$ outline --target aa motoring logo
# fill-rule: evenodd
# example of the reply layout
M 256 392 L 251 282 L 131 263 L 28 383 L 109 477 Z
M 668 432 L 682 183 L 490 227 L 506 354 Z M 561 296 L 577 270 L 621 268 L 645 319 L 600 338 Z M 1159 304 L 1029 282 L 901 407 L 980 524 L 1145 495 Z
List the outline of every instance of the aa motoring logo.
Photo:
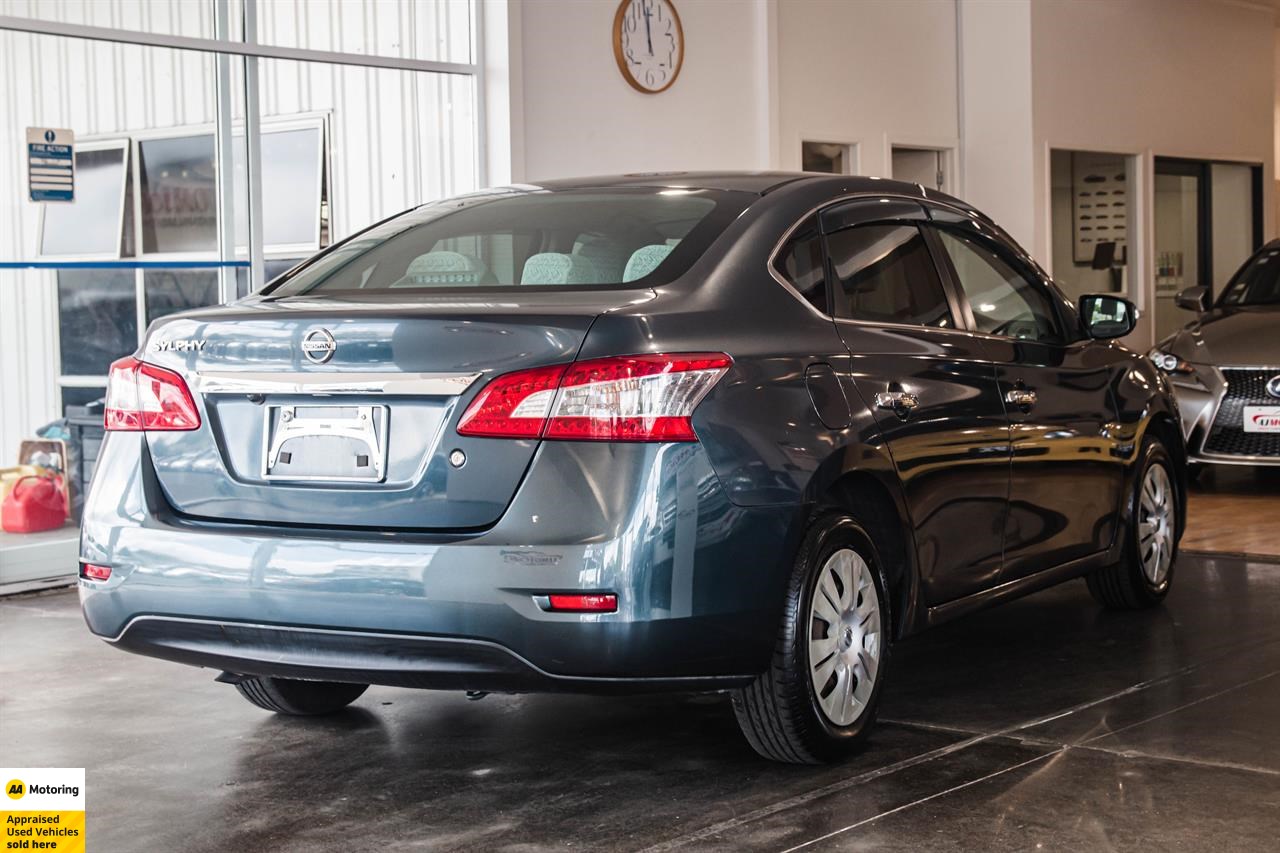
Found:
M 83 768 L 0 768 L 0 774 L 7 800 L 0 800 L 0 853 L 11 851 L 41 851 L 45 853 L 85 853 L 85 776 Z
M 1274 414 L 1256 414 L 1251 417 L 1253 422 L 1257 427 L 1272 428 L 1276 428 L 1280 427 L 1280 415 Z

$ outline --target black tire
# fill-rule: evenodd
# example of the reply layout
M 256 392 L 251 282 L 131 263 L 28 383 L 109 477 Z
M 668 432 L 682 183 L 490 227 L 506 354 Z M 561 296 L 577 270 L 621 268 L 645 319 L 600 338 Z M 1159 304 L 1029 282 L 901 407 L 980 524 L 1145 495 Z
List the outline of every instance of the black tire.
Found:
M 360 684 L 298 680 L 261 676 L 252 676 L 237 682 L 236 687 L 242 696 L 256 706 L 280 714 L 298 716 L 314 716 L 334 713 L 344 708 L 363 694 L 369 685 Z
M 763 757 L 786 763 L 818 764 L 842 758 L 854 752 L 864 742 L 873 725 L 889 659 L 890 615 L 881 565 L 873 539 L 859 522 L 842 512 L 823 512 L 812 518 L 793 565 L 774 651 L 769 668 L 748 686 L 732 692 L 732 702 L 738 722 L 749 744 Z M 822 708 L 809 670 L 809 638 L 815 624 L 811 619 L 811 607 L 824 567 L 833 554 L 844 549 L 852 550 L 865 562 L 875 586 L 880 631 L 875 641 L 879 654 L 870 696 L 855 720 L 849 725 L 835 725 Z M 862 600 L 857 592 L 851 593 L 854 606 Z
M 1107 608 L 1121 610 L 1138 610 L 1156 606 L 1166 597 L 1175 573 L 1178 543 L 1183 527 L 1181 495 L 1178 495 L 1172 460 L 1163 446 L 1157 439 L 1147 438 L 1141 448 L 1139 467 L 1129 499 L 1129 510 L 1123 533 L 1122 555 L 1118 563 L 1099 569 L 1086 577 L 1087 587 L 1094 598 Z M 1141 493 L 1150 470 L 1157 465 L 1163 467 L 1169 484 L 1171 509 L 1174 528 L 1169 547 L 1171 552 L 1167 572 L 1154 582 L 1144 569 L 1143 552 L 1139 529 L 1142 519 Z

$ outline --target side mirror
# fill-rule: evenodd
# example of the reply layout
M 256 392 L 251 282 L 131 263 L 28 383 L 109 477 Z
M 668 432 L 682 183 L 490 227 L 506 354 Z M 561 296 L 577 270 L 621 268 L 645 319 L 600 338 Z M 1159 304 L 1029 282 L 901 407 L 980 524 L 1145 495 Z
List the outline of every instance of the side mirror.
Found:
M 1175 298 L 1176 305 L 1180 308 L 1202 314 L 1207 313 L 1210 309 L 1208 288 L 1200 286 L 1193 286 L 1180 291 Z
M 1122 337 L 1131 333 L 1135 328 L 1138 315 L 1137 308 L 1131 301 L 1118 296 L 1102 294 L 1083 295 L 1079 301 L 1079 310 L 1085 332 L 1093 339 L 1109 339 Z

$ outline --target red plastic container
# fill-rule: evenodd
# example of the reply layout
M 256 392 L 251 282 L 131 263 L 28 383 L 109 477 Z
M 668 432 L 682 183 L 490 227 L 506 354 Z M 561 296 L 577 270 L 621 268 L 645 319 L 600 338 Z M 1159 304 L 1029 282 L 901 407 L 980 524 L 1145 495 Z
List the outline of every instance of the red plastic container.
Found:
M 18 481 L 0 507 L 0 526 L 4 531 L 12 533 L 30 533 L 59 528 L 65 524 L 67 518 L 66 499 L 59 479 L 49 477 L 29 476 Z

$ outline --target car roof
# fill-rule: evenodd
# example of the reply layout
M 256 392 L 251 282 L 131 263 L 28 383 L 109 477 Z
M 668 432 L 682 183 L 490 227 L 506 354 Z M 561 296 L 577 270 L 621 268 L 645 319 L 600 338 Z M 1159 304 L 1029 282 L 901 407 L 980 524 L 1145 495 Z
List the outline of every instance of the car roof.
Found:
M 623 187 L 642 187 L 672 189 L 696 189 L 746 192 L 759 195 L 765 195 L 782 187 L 801 184 L 819 196 L 824 190 L 832 196 L 866 193 L 890 193 L 943 202 L 982 215 L 969 204 L 939 191 L 927 189 L 919 184 L 877 177 L 842 175 L 824 173 L 773 171 L 664 171 L 570 178 L 531 182 L 519 188 L 535 188 L 553 191 Z

